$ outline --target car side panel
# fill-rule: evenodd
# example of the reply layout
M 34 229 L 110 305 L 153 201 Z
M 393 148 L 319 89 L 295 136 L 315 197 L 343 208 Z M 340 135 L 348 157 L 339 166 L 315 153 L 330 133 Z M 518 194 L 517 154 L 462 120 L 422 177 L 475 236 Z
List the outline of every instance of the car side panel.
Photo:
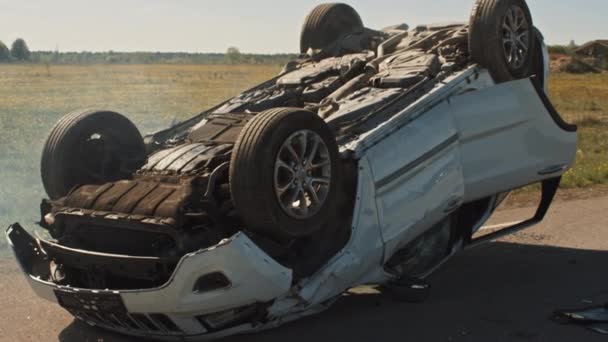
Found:
M 465 202 L 475 200 L 561 175 L 573 164 L 576 155 L 577 137 L 576 130 L 561 121 L 548 101 L 543 103 L 544 93 L 534 85 L 531 79 L 525 79 L 505 83 L 450 98 L 451 109 L 461 138 L 462 167 L 464 171 L 465 193 Z
M 297 294 L 297 298 L 308 303 L 322 303 L 339 295 L 348 288 L 362 284 L 381 283 L 389 279 L 382 269 L 384 250 L 384 245 L 378 221 L 378 216 L 374 194 L 374 183 L 367 160 L 363 159 L 359 163 L 358 181 L 355 208 L 354 207 L 351 237 L 347 245 L 322 268 L 312 276 L 303 280 L 300 285 L 301 289 Z M 278 315 L 281 311 L 275 308 L 273 314 Z M 284 306 L 284 303 L 278 302 L 277 307 Z M 291 306 L 287 306 L 287 310 L 292 310 Z
M 372 168 L 376 192 L 376 200 L 383 239 L 385 243 L 385 261 L 397 250 L 424 232 L 429 227 L 438 222 L 461 204 L 464 196 L 464 187 L 459 148 L 459 136 L 447 103 L 443 102 L 393 133 L 368 150 L 366 156 Z

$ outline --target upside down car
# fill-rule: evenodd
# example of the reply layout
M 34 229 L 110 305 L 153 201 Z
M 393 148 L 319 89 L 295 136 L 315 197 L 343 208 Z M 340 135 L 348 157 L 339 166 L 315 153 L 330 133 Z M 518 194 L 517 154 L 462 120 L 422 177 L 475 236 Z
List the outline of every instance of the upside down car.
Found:
M 110 110 L 78 110 L 63 117 L 52 129 L 42 154 L 41 175 L 49 199 L 42 200 L 40 226 L 49 233 L 34 237 L 17 223 L 7 229 L 7 238 L 33 290 L 41 297 L 59 304 L 80 321 L 128 335 L 168 340 L 205 339 L 268 329 L 329 308 L 347 289 L 364 284 L 377 284 L 402 299 L 421 287 L 425 278 L 459 251 L 525 228 L 543 220 L 563 176 L 574 161 L 578 129 L 561 119 L 546 95 L 549 57 L 541 34 L 534 25 L 525 0 L 477 0 L 468 23 L 409 27 L 405 23 L 378 30 L 366 28 L 357 12 L 345 3 L 321 4 L 307 16 L 301 34 L 300 55 L 276 77 L 168 129 L 143 137 L 127 118 Z M 542 183 L 542 196 L 536 214 L 529 220 L 480 237 L 478 231 L 510 191 L 534 183 Z

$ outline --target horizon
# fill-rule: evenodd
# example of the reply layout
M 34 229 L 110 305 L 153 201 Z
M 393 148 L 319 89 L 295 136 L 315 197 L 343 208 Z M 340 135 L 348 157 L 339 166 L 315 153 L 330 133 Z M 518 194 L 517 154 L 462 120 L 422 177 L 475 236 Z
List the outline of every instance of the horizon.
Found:
M 322 1 L 308 0 L 291 3 L 259 0 L 254 3 L 243 0 L 229 0 L 209 6 L 204 2 L 193 0 L 183 0 L 179 2 L 168 2 L 160 0 L 108 0 L 102 3 L 86 3 L 76 0 L 59 0 L 52 2 L 37 0 L 21 3 L 5 0 L 0 0 L 0 11 L 5 15 L 0 24 L 0 40 L 8 46 L 17 38 L 23 38 L 32 51 L 69 53 L 100 52 L 134 53 L 139 52 L 222 54 L 231 46 L 237 47 L 243 54 L 288 54 L 297 53 L 300 27 L 307 13 Z M 608 2 L 601 0 L 586 0 L 584 5 L 575 8 L 570 0 L 538 0 L 529 2 L 535 24 L 544 33 L 547 45 L 568 45 L 572 39 L 579 45 L 595 39 L 608 38 L 604 17 L 601 13 L 608 13 Z M 375 29 L 404 22 L 413 27 L 420 24 L 456 21 L 467 22 L 474 0 L 436 0 L 431 4 L 419 5 L 422 0 L 354 0 L 348 2 L 360 13 L 366 26 Z
M 158 53 L 163 54 L 168 54 L 207 55 L 225 55 L 226 51 L 221 52 L 215 51 L 202 52 L 194 51 L 152 51 L 120 51 L 116 50 L 90 51 L 86 50 L 76 51 L 45 50 L 35 50 L 30 48 L 30 52 L 35 53 L 51 53 L 68 54 L 97 53 L 101 54 L 105 53 L 128 54 L 135 54 L 139 53 L 154 54 Z M 240 54 L 245 55 L 264 55 L 273 56 L 288 55 L 299 54 L 296 52 L 286 52 L 268 53 L 260 52 L 258 53 L 254 52 L 242 51 L 239 49 Z M 10 45 L 0 39 L 0 41 L 6 44 L 10 50 Z M 23 38 L 26 42 L 27 44 L 27 39 Z

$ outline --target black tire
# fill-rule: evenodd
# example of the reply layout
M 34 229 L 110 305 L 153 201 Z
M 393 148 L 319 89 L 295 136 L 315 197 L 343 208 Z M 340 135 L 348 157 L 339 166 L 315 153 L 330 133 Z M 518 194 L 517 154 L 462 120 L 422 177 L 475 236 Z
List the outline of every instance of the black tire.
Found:
M 276 238 L 298 238 L 308 236 L 318 231 L 334 212 L 336 207 L 339 176 L 341 169 L 337 144 L 333 133 L 324 121 L 312 112 L 296 108 L 276 108 L 258 114 L 245 126 L 238 139 L 232 152 L 229 178 L 231 194 L 237 211 L 247 229 L 255 232 L 264 233 Z M 315 137 L 320 138 L 326 147 L 326 165 L 330 165 L 331 173 L 328 177 L 329 184 L 323 200 L 310 217 L 298 218 L 291 217 L 280 202 L 280 196 L 276 190 L 276 163 L 284 146 L 293 135 L 305 131 L 315 133 Z M 293 175 L 292 180 L 295 185 L 297 177 Z M 308 155 L 305 151 L 301 155 Z
M 471 58 L 482 66 L 488 69 L 496 82 L 504 82 L 531 76 L 532 66 L 536 48 L 532 18 L 525 0 L 477 0 L 471 14 L 469 28 L 469 49 Z M 509 39 L 524 32 L 524 29 L 516 30 L 505 30 L 503 26 L 511 9 L 515 9 L 526 20 L 525 25 L 528 35 L 520 41 L 523 43 L 504 42 L 502 38 Z M 514 52 L 515 58 L 508 58 L 507 50 Z M 512 35 L 511 31 L 517 33 Z M 511 46 L 516 47 L 511 50 Z
M 322 49 L 327 47 L 343 36 L 347 34 L 364 31 L 363 23 L 358 13 L 351 6 L 341 3 L 328 3 L 322 4 L 313 9 L 311 13 L 306 18 L 301 32 L 300 49 L 301 53 L 306 53 L 309 48 L 318 49 Z
M 86 110 L 72 112 L 61 118 L 52 129 L 50 134 L 44 146 L 41 162 L 41 175 L 43 184 L 48 195 L 52 199 L 58 199 L 68 194 L 71 189 L 78 185 L 91 184 L 101 184 L 130 177 L 132 172 L 142 165 L 146 157 L 145 148 L 142 137 L 134 124 L 121 114 L 109 111 Z

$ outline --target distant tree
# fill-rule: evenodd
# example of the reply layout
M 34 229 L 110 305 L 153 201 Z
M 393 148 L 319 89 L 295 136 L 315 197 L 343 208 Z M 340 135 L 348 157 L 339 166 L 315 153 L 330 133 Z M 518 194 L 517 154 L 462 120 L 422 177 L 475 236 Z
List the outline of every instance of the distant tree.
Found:
M 226 57 L 229 63 L 232 64 L 236 64 L 240 62 L 241 58 L 241 54 L 240 50 L 236 47 L 229 47 L 226 53 Z
M 86 52 L 32 51 L 29 62 L 43 64 L 115 64 L 140 64 L 144 63 L 167 64 L 198 64 L 213 65 L 236 64 L 250 64 L 283 65 L 289 61 L 295 59 L 298 55 L 286 54 L 278 54 L 270 55 L 235 53 L 231 54 L 231 61 L 227 58 L 226 53 L 180 53 L 170 52 L 166 53 L 152 52 Z
M 8 62 L 10 58 L 10 52 L 8 48 L 4 43 L 0 41 L 0 62 Z
M 14 41 L 11 48 L 11 54 L 13 58 L 20 61 L 29 60 L 31 54 L 29 49 L 26 43 L 23 39 L 19 38 Z

